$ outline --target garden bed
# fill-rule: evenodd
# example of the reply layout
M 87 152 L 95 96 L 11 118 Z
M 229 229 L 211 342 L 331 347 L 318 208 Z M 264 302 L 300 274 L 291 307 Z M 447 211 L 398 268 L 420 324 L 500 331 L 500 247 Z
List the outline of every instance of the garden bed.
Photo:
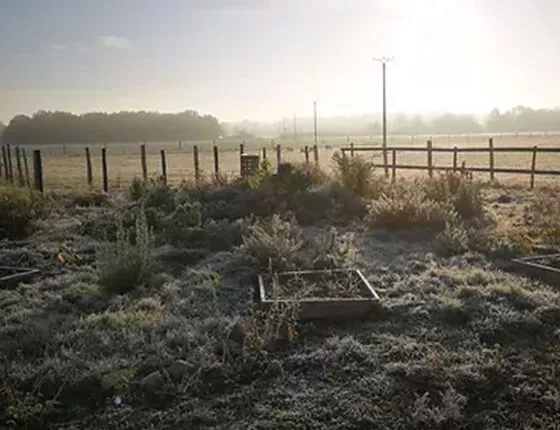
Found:
M 548 255 L 539 255 L 531 257 L 522 258 L 513 260 L 515 268 L 527 275 L 534 278 L 542 280 L 556 286 L 560 286 L 560 254 L 552 254 Z
M 39 270 L 35 269 L 27 268 L 4 266 L 0 266 L 0 287 L 4 287 L 16 284 L 19 282 L 31 279 L 33 277 L 39 273 Z
M 349 269 L 347 270 L 305 271 L 284 272 L 275 274 L 265 274 L 259 275 L 259 299 L 264 308 L 269 308 L 276 304 L 293 304 L 299 306 L 299 315 L 302 320 L 329 318 L 362 318 L 369 315 L 379 301 L 379 297 L 367 280 L 359 270 Z

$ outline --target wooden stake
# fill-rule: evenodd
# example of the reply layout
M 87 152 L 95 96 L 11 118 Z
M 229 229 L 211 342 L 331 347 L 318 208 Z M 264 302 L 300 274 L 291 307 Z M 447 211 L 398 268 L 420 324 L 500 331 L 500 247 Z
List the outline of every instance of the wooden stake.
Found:
M 160 153 L 161 153 L 161 163 L 162 175 L 162 179 L 164 186 L 167 186 L 167 171 L 166 156 L 165 151 L 163 148 Z
M 538 146 L 534 146 L 533 149 L 532 156 L 531 169 L 530 184 L 530 188 L 533 189 L 534 187 L 534 180 L 536 167 L 537 147 Z
M 89 147 L 85 147 L 86 165 L 86 177 L 88 186 L 92 187 L 93 179 L 93 174 L 92 169 L 91 156 Z
M 147 182 L 148 178 L 147 160 L 146 155 L 146 145 L 143 143 L 141 146 L 141 160 L 142 176 L 144 181 Z
M 34 166 L 34 187 L 42 193 L 44 191 L 43 184 L 42 162 L 40 150 L 34 150 L 33 154 Z
M 101 149 L 102 163 L 103 192 L 108 192 L 109 188 L 108 173 L 107 158 L 106 149 L 105 147 Z

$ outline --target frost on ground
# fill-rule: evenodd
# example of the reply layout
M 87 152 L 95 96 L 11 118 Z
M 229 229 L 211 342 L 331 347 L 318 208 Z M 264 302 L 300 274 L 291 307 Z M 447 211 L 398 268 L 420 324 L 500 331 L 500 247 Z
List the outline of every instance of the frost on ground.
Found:
M 126 293 L 117 293 L 100 283 L 96 258 L 98 249 L 110 240 L 118 244 L 119 230 L 115 231 L 113 207 L 104 205 L 109 215 L 98 208 L 82 209 L 52 217 L 24 242 L 5 241 L 0 248 L 0 265 L 25 264 L 41 268 L 44 274 L 32 282 L 0 291 L 0 380 L 0 423 L 8 428 L 105 429 L 179 428 L 206 429 L 324 429 L 415 428 L 419 429 L 552 428 L 560 411 L 560 380 L 557 375 L 560 356 L 560 293 L 551 287 L 501 269 L 497 261 L 476 250 L 443 254 L 437 233 L 421 230 L 395 231 L 355 224 L 332 225 L 325 221 L 303 229 L 276 219 L 272 224 L 204 222 L 193 205 L 156 216 L 146 207 L 146 222 L 155 227 L 150 249 L 149 272 Z M 254 308 L 255 274 L 268 268 L 268 258 L 285 267 L 338 267 L 349 265 L 360 268 L 381 297 L 382 306 L 370 320 L 329 323 L 298 323 L 285 308 L 271 315 L 259 315 Z M 131 267 L 141 257 L 139 241 L 130 239 L 119 258 Z M 138 238 L 139 222 L 123 219 L 128 232 Z M 511 201 L 494 208 L 498 217 L 507 211 Z M 287 323 L 289 337 L 280 335 Z M 274 249 L 265 245 L 274 238 Z

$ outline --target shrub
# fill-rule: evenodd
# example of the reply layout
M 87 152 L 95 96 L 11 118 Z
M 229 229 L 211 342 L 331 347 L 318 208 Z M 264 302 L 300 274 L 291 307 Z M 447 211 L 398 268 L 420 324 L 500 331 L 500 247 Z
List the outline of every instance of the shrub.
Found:
M 422 187 L 427 198 L 436 202 L 445 203 L 451 203 L 456 211 L 462 218 L 468 218 L 483 214 L 483 199 L 481 191 L 482 185 L 457 173 L 447 172 L 439 174 L 437 178 L 426 180 Z
M 145 280 L 150 273 L 150 248 L 152 240 L 144 211 L 139 209 L 136 214 L 135 224 L 133 233 L 126 229 L 122 218 L 117 219 L 117 234 L 116 243 L 99 248 L 97 255 L 97 268 L 99 275 L 99 282 L 109 292 L 123 293 L 131 291 L 140 283 Z
M 384 178 L 375 176 L 375 170 L 374 163 L 361 156 L 357 155 L 350 157 L 340 153 L 336 153 L 333 157 L 333 167 L 334 177 L 337 182 L 344 187 L 350 189 L 357 194 L 363 197 L 370 198 L 378 198 L 386 188 L 386 182 Z
M 274 215 L 269 219 L 260 221 L 250 227 L 243 239 L 242 249 L 262 267 L 277 270 L 291 270 L 296 269 L 301 261 L 300 252 L 305 244 L 302 231 L 294 221 L 284 221 L 278 215 Z
M 469 250 L 469 241 L 470 239 L 468 230 L 460 223 L 455 219 L 456 217 L 451 216 L 449 220 L 446 222 L 444 230 L 438 235 L 438 242 L 444 252 L 451 255 L 456 255 L 464 253 Z
M 539 199 L 525 209 L 524 217 L 526 225 L 530 227 L 534 230 L 535 234 L 542 238 L 545 243 L 552 245 L 560 245 L 560 199 L 557 197 L 543 198 Z
M 354 236 L 350 233 L 340 235 L 335 228 L 331 228 L 326 235 L 311 238 L 309 245 L 312 255 L 312 261 L 310 266 L 316 269 L 332 269 L 348 267 L 355 262 L 356 254 L 356 249 L 353 242 Z
M 281 163 L 278 168 L 278 173 L 274 176 L 273 181 L 277 189 L 279 188 L 281 192 L 294 193 L 300 191 L 305 191 L 314 186 L 326 182 L 328 178 L 326 174 L 317 166 L 313 164 L 303 164 Z
M 46 216 L 48 212 L 48 208 L 47 199 L 40 193 L 29 189 L 16 187 L 11 185 L 0 185 L 0 239 L 5 238 L 17 239 L 22 238 L 29 234 L 32 229 L 34 221 Z
M 366 217 L 366 222 L 373 227 L 384 227 L 391 230 L 395 230 L 415 228 L 427 228 L 437 230 L 443 230 L 448 220 L 453 217 L 453 211 L 448 205 L 428 199 L 421 191 L 402 187 L 396 187 L 388 194 L 384 194 L 377 200 L 372 201 L 369 207 L 369 211 Z

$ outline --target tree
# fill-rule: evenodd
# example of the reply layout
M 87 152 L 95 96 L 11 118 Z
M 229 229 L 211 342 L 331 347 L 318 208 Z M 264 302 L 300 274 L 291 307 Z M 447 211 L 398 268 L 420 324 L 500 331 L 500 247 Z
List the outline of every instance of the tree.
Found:
M 95 112 L 78 115 L 65 112 L 38 111 L 30 117 L 23 115 L 16 116 L 10 122 L 2 135 L 2 143 L 18 144 L 29 143 L 38 144 L 61 143 L 108 142 L 172 141 L 183 140 L 210 140 L 218 138 L 222 133 L 219 122 L 215 117 L 208 115 L 202 116 L 195 111 L 186 111 L 175 114 L 165 114 L 154 112 L 128 112 L 110 113 Z

